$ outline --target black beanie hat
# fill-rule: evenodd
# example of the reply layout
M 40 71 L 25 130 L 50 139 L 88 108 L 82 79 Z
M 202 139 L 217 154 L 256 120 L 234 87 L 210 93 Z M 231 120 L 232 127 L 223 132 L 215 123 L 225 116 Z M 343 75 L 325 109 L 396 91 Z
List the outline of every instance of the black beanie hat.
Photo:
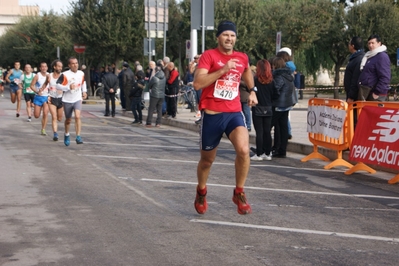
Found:
M 221 21 L 218 26 L 216 36 L 217 37 L 223 32 L 229 30 L 235 32 L 237 35 L 236 26 L 233 22 L 225 20 L 226 21 Z

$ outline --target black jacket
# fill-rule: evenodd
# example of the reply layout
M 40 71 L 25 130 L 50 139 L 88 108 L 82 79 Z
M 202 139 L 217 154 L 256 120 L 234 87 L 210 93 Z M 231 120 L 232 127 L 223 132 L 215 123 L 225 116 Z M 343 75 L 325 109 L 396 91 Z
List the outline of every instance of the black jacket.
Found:
M 133 73 L 131 69 L 129 68 L 125 69 L 122 76 L 123 80 L 123 88 L 126 92 L 126 90 L 130 91 L 131 87 L 132 88 L 135 81 L 135 78 Z
M 143 90 L 145 87 L 145 83 L 144 79 L 141 79 L 137 81 L 133 84 L 133 88 L 130 90 L 129 97 L 130 99 L 137 98 L 141 98 Z
M 114 89 L 114 93 L 115 93 L 119 86 L 118 85 L 118 79 L 116 75 L 110 72 L 106 72 L 108 73 L 105 73 L 102 79 L 102 81 L 104 88 L 104 93 L 106 94 L 110 94 L 109 89 L 112 88 Z
M 365 54 L 363 50 L 360 50 L 350 56 L 349 61 L 346 67 L 344 77 L 344 87 L 348 98 L 352 99 L 356 101 L 358 98 L 358 82 L 361 71 L 360 70 L 360 66 L 362 59 L 363 58 Z
M 294 82 L 294 78 L 289 68 L 286 67 L 284 68 L 277 69 L 273 71 L 273 76 L 275 88 L 278 95 L 277 99 L 273 101 L 273 107 L 277 107 L 284 108 L 292 107 L 295 103 L 294 102 Z

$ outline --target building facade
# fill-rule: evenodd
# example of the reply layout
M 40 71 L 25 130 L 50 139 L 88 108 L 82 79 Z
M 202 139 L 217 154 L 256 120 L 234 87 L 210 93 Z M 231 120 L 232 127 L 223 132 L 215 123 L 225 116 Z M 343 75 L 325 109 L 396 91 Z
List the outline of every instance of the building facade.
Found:
M 18 0 L 0 0 L 0 36 L 4 34 L 7 28 L 16 24 L 22 16 L 35 16 L 39 15 L 39 6 L 20 6 Z

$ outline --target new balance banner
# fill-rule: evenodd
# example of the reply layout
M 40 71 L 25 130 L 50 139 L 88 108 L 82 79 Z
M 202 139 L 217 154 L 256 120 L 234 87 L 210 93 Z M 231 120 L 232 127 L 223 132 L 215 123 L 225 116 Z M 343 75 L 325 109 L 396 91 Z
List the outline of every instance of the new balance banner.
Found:
M 362 108 L 356 128 L 350 151 L 350 159 L 355 161 L 397 169 L 399 170 L 399 109 L 392 109 L 367 106 Z

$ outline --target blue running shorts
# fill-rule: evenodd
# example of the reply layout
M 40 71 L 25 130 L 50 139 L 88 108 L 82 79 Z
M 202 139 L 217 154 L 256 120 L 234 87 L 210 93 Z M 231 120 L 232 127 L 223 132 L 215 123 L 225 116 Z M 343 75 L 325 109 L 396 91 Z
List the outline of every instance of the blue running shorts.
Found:
M 208 114 L 203 112 L 201 124 L 200 135 L 200 146 L 202 150 L 207 151 L 212 150 L 218 146 L 222 137 L 224 132 L 229 138 L 230 133 L 235 129 L 240 126 L 246 127 L 245 120 L 244 116 L 242 112 L 223 113 L 215 114 Z
M 44 96 L 36 95 L 34 98 L 33 103 L 38 106 L 44 106 L 42 105 L 48 101 L 48 96 Z
M 9 86 L 11 91 L 11 92 L 15 94 L 19 89 L 22 89 L 17 85 L 11 85 Z

